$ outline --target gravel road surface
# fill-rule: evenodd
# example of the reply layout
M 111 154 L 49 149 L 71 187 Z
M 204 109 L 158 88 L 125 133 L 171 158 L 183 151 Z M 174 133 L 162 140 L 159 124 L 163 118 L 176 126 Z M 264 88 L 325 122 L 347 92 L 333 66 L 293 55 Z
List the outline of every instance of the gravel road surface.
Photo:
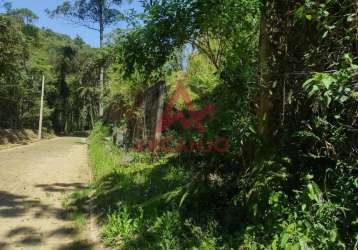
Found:
M 91 234 L 89 228 L 78 230 L 73 224 L 62 205 L 65 196 L 70 194 L 73 190 L 85 186 L 89 180 L 89 171 L 87 161 L 87 146 L 84 138 L 76 138 L 64 137 L 39 142 L 26 146 L 0 151 L 0 250 L 25 249 L 47 250 L 100 249 L 89 240 Z

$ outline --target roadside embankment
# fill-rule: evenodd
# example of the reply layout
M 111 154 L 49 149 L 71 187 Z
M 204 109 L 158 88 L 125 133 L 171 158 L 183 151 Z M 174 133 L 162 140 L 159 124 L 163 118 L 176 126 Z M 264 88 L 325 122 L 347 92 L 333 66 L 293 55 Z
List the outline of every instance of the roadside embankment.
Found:
M 37 131 L 30 129 L 4 129 L 0 128 L 0 150 L 6 148 L 12 147 L 18 145 L 23 145 L 38 141 L 37 132 Z M 45 138 L 52 138 L 53 136 L 52 134 L 46 133 L 44 135 Z

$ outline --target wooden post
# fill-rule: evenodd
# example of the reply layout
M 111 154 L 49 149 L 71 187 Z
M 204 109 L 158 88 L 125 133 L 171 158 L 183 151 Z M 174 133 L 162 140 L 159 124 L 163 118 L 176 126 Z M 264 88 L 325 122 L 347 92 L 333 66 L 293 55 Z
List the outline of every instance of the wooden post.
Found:
M 39 140 L 42 139 L 42 130 L 43 114 L 43 109 L 44 95 L 45 81 L 45 77 L 43 74 L 42 83 L 41 97 L 40 110 L 39 123 L 38 138 Z

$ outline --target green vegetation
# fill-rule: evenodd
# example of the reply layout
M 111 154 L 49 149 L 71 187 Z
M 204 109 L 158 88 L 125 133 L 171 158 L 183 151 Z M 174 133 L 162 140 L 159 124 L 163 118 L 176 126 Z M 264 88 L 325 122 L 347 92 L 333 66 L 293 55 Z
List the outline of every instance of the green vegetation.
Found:
M 0 27 L 1 31 L 0 40 L 1 61 L 0 72 L 0 126 L 4 128 L 10 128 L 14 129 L 27 128 L 37 129 L 40 101 L 42 75 L 45 75 L 46 84 L 45 95 L 44 126 L 50 130 L 68 133 L 75 131 L 80 131 L 91 128 L 97 116 L 99 95 L 96 87 L 98 76 L 95 76 L 96 70 L 94 66 L 98 60 L 102 60 L 103 56 L 95 56 L 97 52 L 84 43 L 80 37 L 73 39 L 65 35 L 58 34 L 50 30 L 36 27 L 31 23 L 37 17 L 28 9 L 12 9 L 10 4 L 6 4 L 6 13 L 0 15 Z
M 124 15 L 118 7 L 122 4 L 122 0 L 88 0 L 90 1 L 77 0 L 72 5 L 70 1 L 66 1 L 61 5 L 57 6 L 56 10 L 46 10 L 50 17 L 63 17 L 76 25 L 80 25 L 92 30 L 99 31 L 99 38 L 100 48 L 104 48 L 104 41 L 105 29 L 109 26 L 113 25 L 124 19 Z M 104 110 L 103 103 L 105 87 L 104 83 L 105 69 L 105 64 L 101 63 L 98 65 L 100 69 L 98 77 L 100 84 L 99 116 L 102 117 Z
M 265 248 L 276 249 L 317 249 L 329 249 L 333 246 L 344 246 L 338 237 L 340 223 L 353 211 L 327 199 L 326 195 L 315 182 L 313 175 L 303 175 L 303 190 L 293 191 L 293 197 L 288 196 L 283 189 L 286 182 L 291 182 L 287 167 L 291 165 L 288 158 L 282 159 L 279 166 L 274 160 L 262 162 L 246 174 L 256 177 L 242 177 L 236 185 L 243 189 L 232 196 L 232 200 L 227 204 L 228 194 L 233 188 L 220 176 L 212 174 L 206 180 L 197 171 L 198 165 L 194 166 L 193 159 L 176 154 L 166 155 L 159 159 L 147 153 L 129 152 L 120 150 L 107 140 L 109 129 L 102 125 L 97 125 L 91 135 L 89 147 L 90 163 L 95 180 L 90 189 L 75 194 L 72 199 L 74 209 L 81 207 L 91 192 L 91 200 L 95 205 L 95 213 L 105 222 L 102 233 L 104 242 L 119 249 L 257 249 Z M 336 185 L 347 185 L 350 178 L 353 186 L 357 179 L 352 175 L 348 177 L 339 177 Z M 339 165 L 340 170 L 334 170 L 344 173 L 352 171 L 354 167 L 346 165 Z M 247 204 L 247 210 L 239 205 L 243 199 Z M 266 246 L 262 243 L 265 238 L 272 243 Z M 260 209 L 265 209 L 267 214 L 263 215 Z M 267 224 L 262 225 L 262 220 L 267 220 Z M 349 199 L 354 193 L 347 193 Z M 259 207 L 262 201 L 265 207 Z
M 118 66 L 112 68 L 117 74 L 118 83 L 112 82 L 112 102 L 125 109 L 135 103 L 135 98 L 148 87 L 159 81 L 167 82 L 169 98 L 177 82 L 183 83 L 187 88 L 197 108 L 211 103 L 217 106 L 217 112 L 205 121 L 206 134 L 204 140 L 218 136 L 227 136 L 230 141 L 230 150 L 227 154 L 203 153 L 183 153 L 176 155 L 161 155 L 124 166 L 119 163 L 124 154 L 114 151 L 115 158 L 109 157 L 107 152 L 101 152 L 103 159 L 93 164 L 107 173 L 113 168 L 116 177 L 107 182 L 106 189 L 114 191 L 107 193 L 99 186 L 96 190 L 103 194 L 97 204 L 104 206 L 105 219 L 104 234 L 105 242 L 127 249 L 187 249 L 353 249 L 357 247 L 357 200 L 357 98 L 357 50 L 355 38 L 358 31 L 354 24 L 356 9 L 353 1 L 325 1 L 319 4 L 314 1 L 209 1 L 205 0 L 187 1 L 145 1 L 143 23 L 130 30 L 118 32 L 112 48 L 116 53 Z M 174 125 L 164 134 L 191 139 L 200 138 L 195 129 L 184 130 Z M 171 171 L 178 171 L 170 182 L 171 187 L 161 185 L 170 177 Z M 128 124 L 125 116 L 115 125 L 124 127 Z M 190 47 L 194 48 L 190 53 L 183 67 L 183 58 Z M 153 191 L 155 196 L 146 196 L 145 188 Z M 125 152 L 125 156 L 130 156 L 133 152 Z
M 92 127 L 98 120 L 100 102 L 104 102 L 106 109 L 101 123 L 95 127 L 90 138 L 89 154 L 94 180 L 90 188 L 74 194 L 68 205 L 77 215 L 85 212 L 89 200 L 95 204 L 95 212 L 103 224 L 104 243 L 122 249 L 358 249 L 358 85 L 357 4 L 355 0 L 294 1 L 280 0 L 143 0 L 144 13 L 127 13 L 129 28 L 113 31 L 106 46 L 98 50 L 91 49 L 78 39 L 72 40 L 49 31 L 39 29 L 28 23 L 36 17 L 25 11 L 8 9 L 6 14 L 0 15 L 0 42 L 1 57 L 0 66 L 1 98 L 17 99 L 15 106 L 9 101 L 0 103 L 1 126 L 23 127 L 34 122 L 38 103 L 34 97 L 38 90 L 38 80 L 43 71 L 51 79 L 50 90 L 47 94 L 47 126 L 60 131 L 81 130 Z M 127 145 L 127 150 L 118 150 L 111 142 L 111 128 L 128 129 L 141 110 L 135 110 L 139 99 L 147 88 L 164 81 L 167 88 L 166 102 L 170 98 L 178 82 L 185 86 L 197 110 L 209 103 L 217 107 L 204 121 L 205 133 L 202 137 L 195 128 L 184 129 L 178 123 L 171 126 L 163 135 L 186 139 L 184 145 L 190 144 L 191 139 L 209 141 L 217 136 L 229 138 L 230 146 L 228 152 L 221 154 L 213 152 L 185 152 L 173 154 L 130 151 L 132 145 Z M 71 12 L 66 3 L 57 11 L 77 18 L 86 18 L 95 1 L 81 0 Z M 46 43 L 32 35 L 32 30 L 40 36 L 50 36 Z M 113 3 L 118 7 L 121 1 L 97 1 L 100 7 L 104 2 Z M 175 109 L 184 109 L 184 113 L 190 115 L 180 101 Z M 29 107 L 21 100 L 32 97 Z M 16 88 L 5 86 L 9 82 L 16 82 Z M 98 12 L 90 14 L 97 23 Z M 102 87 L 102 68 L 106 76 Z
M 185 207 L 183 197 L 192 179 L 192 173 L 187 171 L 185 161 L 179 160 L 178 155 L 168 155 L 158 160 L 154 160 L 150 155 L 145 153 L 127 152 L 119 150 L 110 142 L 105 139 L 109 129 L 99 124 L 94 130 L 90 138 L 89 150 L 91 166 L 95 181 L 92 186 L 92 200 L 95 204 L 95 211 L 106 223 L 103 228 L 103 239 L 106 244 L 114 245 L 120 249 L 218 249 L 220 240 L 219 240 L 215 221 L 210 217 L 214 215 L 212 210 L 202 211 L 199 207 L 193 208 Z M 89 192 L 76 193 L 72 198 L 74 203 L 84 199 Z M 205 191 L 210 192 L 209 188 Z M 214 195 L 214 190 L 211 191 Z

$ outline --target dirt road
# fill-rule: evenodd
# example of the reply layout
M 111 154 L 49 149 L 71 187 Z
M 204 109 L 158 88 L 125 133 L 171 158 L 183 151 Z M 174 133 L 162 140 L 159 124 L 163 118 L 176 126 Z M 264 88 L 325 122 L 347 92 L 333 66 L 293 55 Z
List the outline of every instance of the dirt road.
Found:
M 73 225 L 62 205 L 64 197 L 79 187 L 85 186 L 89 179 L 89 171 L 87 165 L 87 147 L 83 138 L 57 138 L 52 140 L 39 142 L 31 145 L 8 150 L 0 151 L 0 250 L 25 249 L 47 250 L 84 249 L 97 249 L 89 240 L 89 230 L 85 229 L 84 232 L 80 232 Z

